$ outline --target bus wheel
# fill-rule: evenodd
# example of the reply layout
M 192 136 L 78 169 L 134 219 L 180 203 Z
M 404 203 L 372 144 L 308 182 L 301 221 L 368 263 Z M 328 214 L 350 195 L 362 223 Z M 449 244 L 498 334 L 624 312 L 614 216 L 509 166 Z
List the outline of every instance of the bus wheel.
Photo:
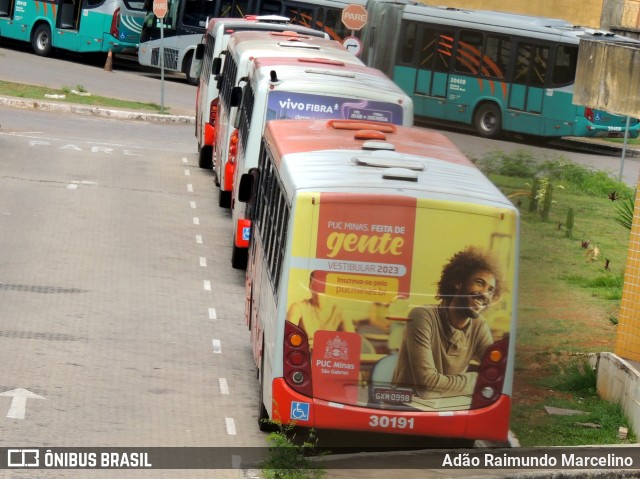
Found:
M 500 109 L 494 103 L 484 103 L 479 106 L 474 115 L 474 126 L 477 132 L 481 137 L 488 138 L 495 138 L 502 132 L 502 121 Z
M 261 367 L 258 373 L 260 380 L 260 387 L 258 401 L 258 426 L 260 431 L 267 432 L 271 432 L 275 430 L 275 424 L 270 421 L 269 415 L 267 410 L 263 402 L 264 380 L 264 356 L 262 356 L 261 363 Z M 264 348 L 263 353 L 264 355 Z
M 219 191 L 219 206 L 223 208 L 230 208 L 231 204 L 231 192 L 229 191 L 223 191 L 221 188 Z
M 248 249 L 244 248 L 238 248 L 234 243 L 232 254 L 232 267 L 235 269 L 246 270 L 247 266 L 248 256 Z
M 197 77 L 193 77 L 190 75 L 191 67 L 194 55 L 192 51 L 191 53 L 187 54 L 187 55 L 184 60 L 184 72 L 186 76 L 187 82 L 192 85 L 197 85 L 199 80 Z
M 212 145 L 205 145 L 200 148 L 199 155 L 199 159 L 198 163 L 200 168 L 207 169 L 212 169 L 213 166 L 212 161 Z
M 32 36 L 32 46 L 35 53 L 40 56 L 47 56 L 51 53 L 52 47 L 51 31 L 50 27 L 46 24 L 39 24 Z

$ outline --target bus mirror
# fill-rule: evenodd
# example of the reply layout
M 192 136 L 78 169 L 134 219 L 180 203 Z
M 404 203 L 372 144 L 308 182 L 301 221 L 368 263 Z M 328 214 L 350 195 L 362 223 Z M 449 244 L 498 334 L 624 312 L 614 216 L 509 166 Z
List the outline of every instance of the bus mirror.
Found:
M 222 61 L 221 57 L 217 57 L 213 60 L 212 69 L 212 75 L 216 75 L 220 74 L 221 71 Z
M 198 56 L 198 52 L 201 46 L 204 47 L 204 45 L 200 44 L 196 47 L 196 50 L 192 59 L 189 71 L 189 77 L 195 79 L 199 78 L 201 73 L 203 63 L 202 59 L 203 55 Z
M 237 86 L 232 89 L 231 93 L 230 106 L 233 107 L 237 107 L 240 105 L 242 93 L 242 88 Z
M 252 198 L 253 187 L 254 183 L 257 179 L 258 173 L 258 168 L 251 168 L 248 173 L 241 175 L 238 193 L 238 201 L 245 203 L 250 202 Z
M 204 57 L 204 49 L 205 45 L 201 43 L 196 46 L 195 57 L 195 59 L 201 61 Z

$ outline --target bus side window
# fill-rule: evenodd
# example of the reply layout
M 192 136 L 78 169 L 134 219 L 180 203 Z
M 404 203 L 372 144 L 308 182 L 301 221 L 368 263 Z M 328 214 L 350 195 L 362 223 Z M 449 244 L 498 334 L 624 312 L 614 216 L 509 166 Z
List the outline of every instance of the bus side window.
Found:
M 482 59 L 481 57 L 483 49 L 483 34 L 475 31 L 461 31 L 457 47 L 455 62 L 455 71 L 462 73 L 466 73 L 474 75 L 481 75 Z
M 415 49 L 417 33 L 417 25 L 414 21 L 406 24 L 403 37 L 399 43 L 400 53 L 400 59 L 403 64 L 411 64 L 413 61 L 413 57 Z
M 543 87 L 545 83 L 548 67 L 549 48 L 545 47 L 535 47 L 535 55 L 534 59 L 530 84 L 533 86 Z
M 578 51 L 577 47 L 562 45 L 557 48 L 552 78 L 552 84 L 555 86 L 568 85 L 573 83 L 575 79 Z

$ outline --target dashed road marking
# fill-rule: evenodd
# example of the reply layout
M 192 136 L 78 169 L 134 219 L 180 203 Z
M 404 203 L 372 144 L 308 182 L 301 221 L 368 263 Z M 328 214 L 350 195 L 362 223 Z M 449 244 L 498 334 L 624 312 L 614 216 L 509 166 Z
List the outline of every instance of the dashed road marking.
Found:
M 214 339 L 212 340 L 213 350 L 214 354 L 221 354 L 221 341 L 218 339 Z
M 184 175 L 186 176 L 190 176 L 190 170 L 184 170 Z
M 211 291 L 211 282 L 208 280 L 204 280 L 204 290 L 209 291 Z
M 206 267 L 207 264 L 206 259 L 205 257 L 200 257 L 199 260 L 200 266 L 205 267 Z
M 191 184 L 187 184 L 187 191 L 189 192 L 193 192 L 193 185 Z
M 193 223 L 194 225 L 198 225 L 200 224 L 199 219 L 198 217 L 194 217 L 193 219 Z
M 229 417 L 225 418 L 227 430 L 228 435 L 236 435 L 236 431 L 235 422 L 233 418 L 227 418 Z
M 230 393 L 228 385 L 226 378 L 219 378 L 219 385 L 221 394 L 225 395 L 229 395 Z
M 190 201 L 190 207 L 193 209 L 197 208 L 196 207 L 196 202 L 194 201 Z
M 215 320 L 216 319 L 217 319 L 216 311 L 215 308 L 210 308 L 208 309 L 209 319 Z
M 201 235 L 196 235 L 195 238 L 197 244 L 201 244 L 203 243 L 203 239 Z

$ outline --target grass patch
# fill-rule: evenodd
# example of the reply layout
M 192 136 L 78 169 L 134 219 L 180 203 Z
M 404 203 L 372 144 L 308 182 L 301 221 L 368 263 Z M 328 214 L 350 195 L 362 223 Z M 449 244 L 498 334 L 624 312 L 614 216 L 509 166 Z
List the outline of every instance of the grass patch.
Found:
M 90 93 L 81 85 L 71 86 L 64 86 L 60 89 L 15 83 L 4 81 L 0 81 L 0 95 L 41 101 L 45 102 L 66 103 L 112 108 L 119 108 L 136 111 L 147 111 L 157 113 L 161 113 L 162 107 L 155 103 L 149 103 L 135 102 L 99 96 L 78 94 L 72 92 L 85 93 Z M 169 108 L 164 107 L 164 114 Z
M 595 372 L 575 362 L 575 356 L 594 352 L 613 351 L 629 241 L 629 229 L 619 220 L 625 209 L 621 204 L 634 196 L 636 192 L 607 174 L 574 164 L 562 157 L 538 158 L 525 150 L 506 154 L 498 150 L 473 161 L 519 208 L 521 215 L 519 296 L 515 383 L 511 427 L 523 446 L 570 446 L 634 442 L 635 436 L 619 406 L 600 399 L 595 390 Z M 532 204 L 537 193 L 533 188 L 536 177 L 553 190 L 546 217 L 542 214 L 541 199 Z M 551 416 L 545 411 L 544 405 L 586 411 L 584 416 Z M 629 427 L 629 440 L 618 440 L 619 426 Z M 595 424 L 601 427 L 576 426 L 576 423 Z M 568 224 L 572 235 L 567 235 Z
M 548 414 L 541 405 L 531 405 L 515 408 L 512 420 L 514 431 L 523 447 L 544 445 L 563 446 L 586 445 L 609 445 L 635 443 L 635 436 L 620 406 L 602 400 L 598 397 L 596 389 L 596 374 L 587 361 L 569 360 L 563 367 L 558 367 L 555 374 L 543 385 L 557 391 L 568 394 L 553 397 L 544 405 L 559 408 L 581 411 L 585 414 L 565 416 Z M 621 426 L 632 432 L 625 439 L 619 439 L 618 432 Z M 535 417 L 535 422 L 530 421 Z

